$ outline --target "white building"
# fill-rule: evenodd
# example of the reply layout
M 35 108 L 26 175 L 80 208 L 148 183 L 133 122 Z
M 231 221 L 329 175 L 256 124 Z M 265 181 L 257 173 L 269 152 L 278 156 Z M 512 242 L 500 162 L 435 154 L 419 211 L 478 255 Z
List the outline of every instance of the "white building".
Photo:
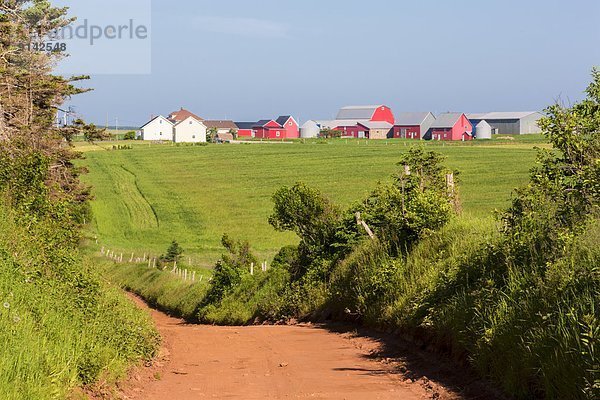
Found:
M 317 122 L 312 120 L 308 120 L 305 124 L 304 123 L 300 129 L 301 138 L 315 138 L 319 136 L 320 132 L 320 128 Z
M 493 127 L 492 129 L 491 125 L 484 120 L 482 120 L 476 127 L 476 139 L 492 139 Z
M 140 128 L 141 132 L 141 139 L 145 141 L 173 141 L 173 123 L 164 117 L 162 116 L 157 116 L 144 125 Z
M 470 114 L 466 116 L 471 122 L 475 126 L 484 120 L 495 130 L 497 134 L 506 135 L 520 135 L 541 133 L 541 129 L 538 124 L 540 119 L 544 117 L 544 114 L 534 111 L 528 112 L 497 112 Z
M 173 128 L 173 140 L 177 143 L 192 143 L 207 142 L 207 127 L 200 121 L 191 116 L 190 116 L 185 119 L 175 124 Z

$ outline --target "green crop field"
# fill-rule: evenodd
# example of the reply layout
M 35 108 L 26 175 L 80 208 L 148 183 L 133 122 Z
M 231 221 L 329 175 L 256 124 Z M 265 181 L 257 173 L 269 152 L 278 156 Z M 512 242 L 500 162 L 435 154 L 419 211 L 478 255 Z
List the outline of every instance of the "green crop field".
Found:
M 220 238 L 226 233 L 235 238 L 249 240 L 257 253 L 267 260 L 282 246 L 296 242 L 294 235 L 275 232 L 266 221 L 272 209 L 271 196 L 279 187 L 302 181 L 321 190 L 340 206 L 346 206 L 364 196 L 381 180 L 385 180 L 398 169 L 396 165 L 400 154 L 415 142 L 399 141 L 378 142 L 336 140 L 324 143 L 313 141 L 305 143 L 190 146 L 161 145 L 137 142 L 120 142 L 133 145 L 131 150 L 113 150 L 114 143 L 102 143 L 98 145 L 76 144 L 87 155 L 84 163 L 90 171 L 84 180 L 92 186 L 95 199 L 92 204 L 94 219 L 91 228 L 100 245 L 119 251 L 161 254 L 172 240 L 178 240 L 197 266 L 211 266 L 221 253 Z M 426 147 L 435 149 L 448 156 L 447 165 L 460 171 L 460 189 L 464 213 L 483 218 L 491 216 L 494 209 L 507 206 L 512 190 L 526 181 L 535 158 L 534 146 L 541 144 L 540 137 L 536 136 L 521 139 L 480 143 L 426 143 Z

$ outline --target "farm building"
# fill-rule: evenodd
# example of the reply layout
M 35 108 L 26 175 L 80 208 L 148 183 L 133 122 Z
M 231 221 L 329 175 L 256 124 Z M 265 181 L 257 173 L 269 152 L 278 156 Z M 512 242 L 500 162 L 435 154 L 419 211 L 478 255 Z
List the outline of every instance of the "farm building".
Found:
M 303 138 L 315 138 L 319 136 L 320 132 L 321 129 L 316 121 L 310 120 L 305 123 L 304 123 L 300 129 L 300 136 Z
M 286 116 L 281 116 L 276 119 L 276 122 L 280 125 L 285 129 L 285 138 L 289 139 L 300 138 L 300 128 L 298 123 L 292 116 L 288 115 Z
M 186 118 L 186 119 L 175 124 L 173 128 L 173 141 L 176 143 L 192 143 L 207 142 L 207 128 L 202 122 L 191 116 Z
M 141 134 L 141 139 L 147 141 L 173 141 L 173 123 L 166 118 L 162 116 L 157 116 L 145 124 L 140 128 Z
M 292 116 L 281 116 L 274 120 L 261 120 L 253 124 L 252 128 L 254 132 L 254 137 L 264 139 L 292 139 L 300 137 L 300 130 L 299 125 Z
M 317 121 L 317 123 L 321 129 L 326 129 L 335 130 L 341 132 L 342 137 L 366 138 L 366 133 L 364 127 L 360 127 L 358 123 L 366 123 L 370 120 L 332 120 L 330 121 Z
M 255 131 L 255 137 L 263 139 L 284 139 L 286 131 L 277 121 L 273 120 L 261 120 L 256 122 L 253 128 Z
M 380 122 L 384 122 L 393 126 L 395 119 L 393 112 L 389 107 L 382 105 L 374 105 L 372 106 L 352 106 L 344 107 L 340 109 L 335 120 L 326 120 L 316 121 L 317 125 L 322 129 L 328 129 L 340 131 L 343 137 L 368 138 L 371 130 L 375 126 L 371 123 Z M 375 134 L 373 138 L 379 137 L 381 133 L 378 131 L 386 129 L 387 125 L 377 125 Z
M 256 122 L 234 122 L 237 127 L 238 137 L 255 137 L 256 131 L 253 129 L 256 124 Z
M 226 133 L 237 132 L 238 128 L 236 124 L 232 121 L 228 120 L 204 120 L 203 123 L 206 126 L 207 130 L 216 130 L 217 133 Z
M 336 120 L 365 120 L 375 122 L 387 122 L 394 125 L 395 121 L 394 115 L 391 109 L 384 105 L 373 105 L 371 106 L 350 106 L 341 108 L 337 115 Z
M 182 107 L 180 110 L 170 113 L 167 119 L 174 123 L 180 122 L 188 118 L 188 117 L 192 117 L 199 121 L 203 121 L 204 119 L 191 112 L 187 110 Z
M 393 138 L 416 139 L 422 139 L 424 135 L 428 132 L 430 128 L 436 119 L 432 112 L 404 112 L 397 115 L 395 125 L 393 129 Z
M 475 128 L 475 130 L 474 135 L 476 139 L 492 139 L 492 135 L 494 130 L 489 123 L 488 123 L 484 120 L 482 120 Z
M 387 139 L 389 135 L 392 130 L 393 126 L 392 124 L 386 121 L 369 121 L 358 123 L 358 127 L 363 129 L 366 138 L 373 139 Z
M 472 124 L 475 126 L 484 120 L 499 134 L 510 135 L 520 135 L 540 133 L 541 131 L 538 124 L 539 120 L 543 117 L 543 114 L 539 112 L 492 112 L 488 113 L 469 114 L 468 117 Z
M 434 140 L 457 141 L 465 141 L 473 139 L 473 126 L 464 113 L 444 113 L 437 116 L 429 131 L 424 138 Z

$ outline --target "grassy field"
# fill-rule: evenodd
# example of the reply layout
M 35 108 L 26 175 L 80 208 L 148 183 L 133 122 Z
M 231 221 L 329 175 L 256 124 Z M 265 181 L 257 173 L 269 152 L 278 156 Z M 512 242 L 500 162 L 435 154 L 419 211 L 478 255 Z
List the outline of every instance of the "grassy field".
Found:
M 268 260 L 280 247 L 297 241 L 293 235 L 275 232 L 266 221 L 272 209 L 271 196 L 279 187 L 301 181 L 320 189 L 339 205 L 344 206 L 362 198 L 381 180 L 385 180 L 398 169 L 396 165 L 400 154 L 415 142 L 399 141 L 373 142 L 350 140 L 335 140 L 327 142 L 299 142 L 289 145 L 276 144 L 185 146 L 161 145 L 137 142 L 118 142 L 132 144 L 132 150 L 112 150 L 115 143 L 107 142 L 94 145 L 79 143 L 77 148 L 87 156 L 84 164 L 91 170 L 84 180 L 93 187 L 93 234 L 98 236 L 99 244 L 123 252 L 139 251 L 158 255 L 165 251 L 171 240 L 178 240 L 197 266 L 211 266 L 221 253 L 220 238 L 225 233 L 236 238 L 249 240 L 257 253 Z M 427 147 L 434 148 L 448 157 L 447 165 L 460 171 L 460 188 L 464 212 L 476 217 L 489 217 L 494 209 L 506 206 L 513 189 L 525 182 L 535 157 L 534 145 L 543 145 L 538 135 L 517 139 L 474 143 L 425 143 Z

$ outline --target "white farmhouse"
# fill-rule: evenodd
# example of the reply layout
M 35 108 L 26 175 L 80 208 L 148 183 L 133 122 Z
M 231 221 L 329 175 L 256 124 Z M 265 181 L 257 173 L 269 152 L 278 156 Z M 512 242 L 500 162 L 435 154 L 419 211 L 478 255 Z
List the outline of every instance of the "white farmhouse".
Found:
M 185 119 L 175 124 L 173 128 L 173 140 L 177 143 L 190 143 L 207 142 L 207 128 L 204 123 L 191 116 L 190 116 Z
M 173 128 L 174 124 L 163 116 L 157 116 L 144 125 L 140 128 L 141 132 L 141 139 L 145 141 L 173 141 Z

